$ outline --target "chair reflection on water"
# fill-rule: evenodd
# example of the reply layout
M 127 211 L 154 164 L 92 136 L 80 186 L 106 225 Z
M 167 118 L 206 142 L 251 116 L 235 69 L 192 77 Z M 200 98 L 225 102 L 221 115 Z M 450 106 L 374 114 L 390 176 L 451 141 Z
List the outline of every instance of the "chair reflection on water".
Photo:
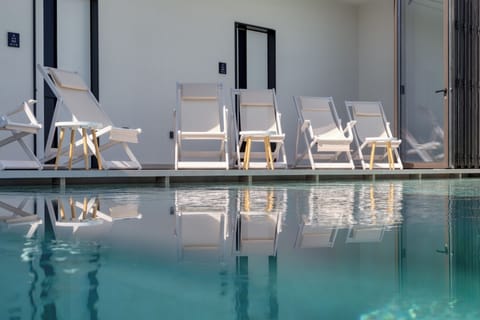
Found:
M 29 195 L 20 194 L 8 195 L 2 195 L 2 200 L 0 200 L 0 225 L 4 225 L 8 228 L 27 225 L 29 226 L 29 230 L 27 232 L 26 237 L 29 238 L 34 234 L 40 224 L 42 224 L 42 219 L 35 213 L 36 197 Z
M 377 183 L 369 185 L 362 184 L 357 192 L 358 196 L 358 208 L 354 213 L 354 222 L 348 232 L 346 242 L 349 243 L 378 242 L 382 241 L 384 232 L 394 226 L 402 222 L 401 210 L 402 204 L 402 184 L 386 183 Z
M 278 235 L 281 231 L 282 221 L 286 212 L 286 190 L 272 189 L 268 188 L 264 189 L 254 189 L 250 188 L 245 190 L 239 194 L 237 215 L 235 221 L 235 230 L 236 236 L 235 247 L 237 255 L 259 255 L 276 256 Z
M 338 234 L 339 229 L 344 228 L 350 224 L 354 208 L 354 200 L 355 192 L 353 184 L 339 185 L 320 185 L 313 187 L 309 190 L 306 213 L 299 211 L 301 214 L 299 227 L 295 243 L 295 248 L 306 248 L 333 247 Z
M 226 242 L 229 235 L 229 220 L 228 216 L 229 208 L 229 191 L 226 189 L 179 189 L 175 191 L 175 209 L 176 225 L 175 232 L 177 240 L 177 254 L 179 259 L 183 259 L 187 252 L 193 254 L 196 252 L 204 256 L 208 253 L 212 253 L 222 260 L 225 254 Z
M 60 227 L 72 227 L 73 234 L 83 227 L 90 227 L 102 225 L 105 222 L 113 222 L 118 220 L 131 219 L 139 219 L 143 217 L 138 211 L 138 205 L 133 203 L 125 204 L 115 204 L 107 208 L 108 214 L 100 206 L 100 195 L 80 195 L 72 194 L 70 195 L 47 195 L 45 199 L 47 208 L 47 213 L 55 228 Z

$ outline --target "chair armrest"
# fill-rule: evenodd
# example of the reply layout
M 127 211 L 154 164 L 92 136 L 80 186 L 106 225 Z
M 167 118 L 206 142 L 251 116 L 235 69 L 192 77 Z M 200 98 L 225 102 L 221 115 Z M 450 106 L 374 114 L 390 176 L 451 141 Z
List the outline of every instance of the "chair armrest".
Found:
M 356 125 L 357 120 L 352 120 L 347 123 L 345 128 L 343 132 L 346 133 L 347 133 L 347 138 L 353 138 L 353 126 Z

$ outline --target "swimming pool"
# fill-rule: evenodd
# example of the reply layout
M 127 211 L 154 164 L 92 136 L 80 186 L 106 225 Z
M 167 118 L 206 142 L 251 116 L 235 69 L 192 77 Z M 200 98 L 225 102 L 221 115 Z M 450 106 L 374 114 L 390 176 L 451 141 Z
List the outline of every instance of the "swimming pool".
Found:
M 266 184 L 249 186 L 200 185 L 170 187 L 123 186 L 77 187 L 60 191 L 47 188 L 0 190 L 0 319 L 350 319 L 480 319 L 480 179 L 444 180 Z

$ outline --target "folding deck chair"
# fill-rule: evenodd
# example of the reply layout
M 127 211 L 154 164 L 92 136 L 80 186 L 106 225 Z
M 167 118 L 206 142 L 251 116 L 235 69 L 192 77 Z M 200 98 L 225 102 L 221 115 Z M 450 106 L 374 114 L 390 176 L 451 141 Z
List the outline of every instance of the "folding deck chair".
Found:
M 237 105 L 236 138 L 237 165 L 239 169 L 257 168 L 265 168 L 269 169 L 278 168 L 287 168 L 287 162 L 284 144 L 285 135 L 282 131 L 281 122 L 281 116 L 277 109 L 277 103 L 274 89 L 264 90 L 232 89 L 232 104 Z M 256 150 L 252 151 L 252 142 L 261 142 L 263 146 L 262 151 Z M 256 161 L 250 162 L 250 159 L 256 159 Z
M 175 113 L 176 132 L 175 147 L 175 170 L 186 168 L 218 168 L 229 169 L 228 141 L 227 109 L 223 101 L 223 88 L 222 84 L 212 83 L 177 83 L 177 103 Z
M 90 150 L 99 157 L 99 161 L 105 169 L 141 169 L 141 165 L 129 148 L 128 143 L 138 143 L 138 136 L 141 132 L 141 129 L 132 129 L 115 127 L 107 115 L 101 108 L 99 103 L 78 73 L 37 65 L 46 82 L 57 98 L 57 102 L 53 118 L 52 124 L 63 122 L 60 118 L 63 111 L 66 111 L 74 128 L 83 134 L 81 127 L 75 127 L 75 123 L 87 124 L 96 129 L 96 135 L 100 141 L 99 150 L 96 150 L 93 134 L 88 135 L 87 145 Z M 58 149 L 52 147 L 53 140 L 55 136 L 55 125 L 52 125 L 48 134 L 44 162 L 57 158 Z M 104 152 L 115 145 L 120 145 L 123 149 L 125 156 L 119 154 L 115 154 L 116 160 L 106 160 Z M 74 142 L 75 147 L 81 146 L 85 141 L 81 139 Z M 75 155 L 73 162 L 77 162 L 83 159 L 81 155 Z M 68 147 L 60 150 L 60 157 L 68 152 Z
M 394 137 L 391 132 L 389 123 L 387 121 L 381 102 L 377 101 L 372 102 L 366 101 L 345 101 L 350 120 L 355 120 L 354 134 L 357 147 L 357 151 L 356 155 L 360 161 L 363 169 L 367 169 L 380 168 L 393 170 L 394 169 L 404 169 L 398 151 L 401 140 Z M 376 153 L 376 147 L 384 147 L 386 151 L 380 154 Z M 377 162 L 388 159 L 388 162 Z
M 5 148 L 13 143 L 17 142 L 30 160 L 12 159 L 4 159 L 0 160 L 0 170 L 7 169 L 41 169 L 42 167 L 40 162 L 29 147 L 28 147 L 23 138 L 31 134 L 36 134 L 42 127 L 36 119 L 30 107 L 37 101 L 33 100 L 28 100 L 11 112 L 0 116 L 0 130 L 8 131 L 8 136 L 0 140 L 0 146 Z
M 228 216 L 229 208 L 229 194 L 227 189 L 217 190 L 192 190 L 184 189 L 175 191 L 175 202 L 176 224 L 175 232 L 177 240 L 177 256 L 182 261 L 186 252 L 191 254 L 195 252 L 202 252 L 203 255 L 208 252 L 212 253 L 222 260 L 225 254 L 227 237 L 229 236 L 229 220 Z
M 353 140 L 352 128 L 355 122 L 353 121 L 348 122 L 346 128 L 342 129 L 341 121 L 338 116 L 332 97 L 313 97 L 295 96 L 294 101 L 296 106 L 298 117 L 298 122 L 296 146 L 295 166 L 303 160 L 309 159 L 311 169 L 324 168 L 345 168 L 354 169 L 355 167 L 351 154 L 350 145 Z M 299 152 L 301 135 L 304 139 L 306 150 L 302 153 Z M 347 156 L 345 160 L 338 160 L 343 152 Z M 316 160 L 326 160 L 321 162 Z

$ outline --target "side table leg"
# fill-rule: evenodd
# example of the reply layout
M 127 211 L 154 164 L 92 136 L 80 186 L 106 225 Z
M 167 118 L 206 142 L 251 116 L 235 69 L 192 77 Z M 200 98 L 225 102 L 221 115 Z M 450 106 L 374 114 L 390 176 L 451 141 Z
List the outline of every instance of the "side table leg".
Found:
M 88 153 L 87 136 L 87 130 L 86 128 L 82 128 L 83 147 L 84 162 L 85 164 L 85 170 L 87 170 L 89 169 L 88 162 Z
M 264 144 L 266 160 L 267 168 L 268 169 L 274 170 L 272 153 L 271 150 L 270 144 L 270 140 L 268 136 L 267 135 L 264 139 Z
M 376 142 L 373 142 L 372 145 L 371 149 L 370 162 L 370 168 L 368 169 L 372 170 L 373 168 L 374 159 L 375 155 Z
M 246 142 L 245 150 L 244 155 L 244 164 L 243 168 L 244 170 L 248 170 L 249 169 L 249 165 L 251 146 L 251 137 L 247 137 Z
M 72 166 L 73 155 L 75 139 L 75 130 L 73 127 L 70 131 L 70 141 L 69 154 L 69 158 L 68 169 L 71 170 Z
M 64 139 L 65 128 L 61 128 L 60 131 L 59 135 L 59 139 L 57 148 L 57 152 L 55 162 L 55 170 L 57 170 L 60 160 L 61 153 L 63 141 Z
M 393 155 L 392 151 L 391 142 L 387 142 L 387 155 L 389 164 L 389 168 L 390 170 L 394 170 L 394 164 Z

